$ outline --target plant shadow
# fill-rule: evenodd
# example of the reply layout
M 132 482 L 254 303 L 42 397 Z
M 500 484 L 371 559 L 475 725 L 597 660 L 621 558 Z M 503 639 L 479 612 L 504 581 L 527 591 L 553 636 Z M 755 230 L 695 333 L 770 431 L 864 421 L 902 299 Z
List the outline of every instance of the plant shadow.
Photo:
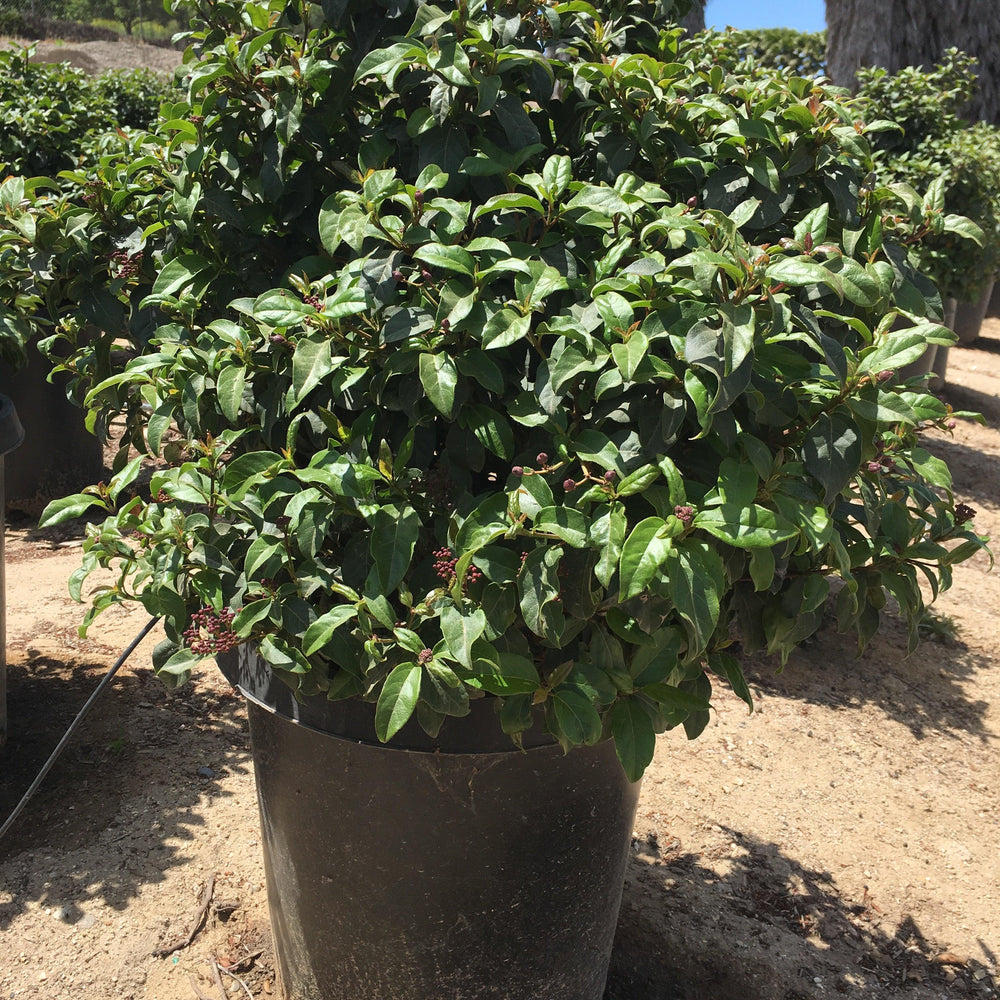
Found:
M 995 997 L 991 952 L 983 945 L 983 959 L 942 954 L 927 941 L 915 921 L 908 917 L 897 928 L 884 925 L 875 899 L 845 900 L 830 872 L 812 870 L 781 851 L 775 844 L 754 840 L 733 829 L 722 828 L 730 849 L 710 867 L 697 855 L 684 852 L 676 839 L 665 845 L 650 840 L 634 841 L 605 1000 L 715 1000 L 740 997 L 744 1000 L 814 1000 L 832 995 L 871 996 L 904 995 L 919 999 L 944 996 Z
M 953 475 L 954 488 L 957 498 L 977 504 L 997 505 L 1000 501 L 1000 458 L 985 453 L 979 448 L 973 447 L 948 438 L 937 437 L 927 442 L 928 450 L 947 463 Z M 1000 424 L 1000 401 L 996 401 L 997 421 Z
M 149 669 L 120 672 L 96 703 L 0 846 L 0 932 L 30 905 L 61 907 L 69 924 L 81 919 L 90 900 L 99 900 L 112 909 L 123 910 L 144 886 L 164 881 L 166 871 L 190 860 L 183 845 L 199 837 L 209 800 L 227 795 L 221 782 L 229 774 L 250 774 L 249 741 L 241 700 L 219 677 L 169 693 Z M 0 748 L 0 821 L 10 814 L 106 670 L 106 662 L 66 662 L 39 655 L 8 666 L 8 742 Z
M 994 394 L 976 389 L 953 381 L 948 381 L 940 392 L 940 397 L 956 411 L 971 411 L 982 415 L 988 426 L 995 427 L 1000 425 L 1000 397 Z
M 776 657 L 742 656 L 744 671 L 752 687 L 764 693 L 844 709 L 876 703 L 888 718 L 906 727 L 917 740 L 933 732 L 954 738 L 967 733 L 985 742 L 998 738 L 986 725 L 989 703 L 971 693 L 977 689 L 976 679 L 980 672 L 995 668 L 992 659 L 963 642 L 960 637 L 946 635 L 952 623 L 946 618 L 931 619 L 945 634 L 930 633 L 908 656 L 906 630 L 902 618 L 884 609 L 880 630 L 859 657 L 854 633 L 840 634 L 830 613 L 822 629 L 793 653 L 783 669 Z

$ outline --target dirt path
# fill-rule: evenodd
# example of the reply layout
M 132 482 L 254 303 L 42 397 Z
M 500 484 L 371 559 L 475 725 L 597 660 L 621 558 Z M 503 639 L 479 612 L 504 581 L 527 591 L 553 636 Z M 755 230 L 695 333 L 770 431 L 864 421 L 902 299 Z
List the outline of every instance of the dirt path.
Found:
M 742 703 L 720 692 L 710 730 L 693 745 L 667 733 L 644 783 L 608 1000 L 813 1000 L 839 995 L 875 999 L 997 998 L 1000 939 L 1000 671 L 1000 575 L 981 557 L 957 571 L 954 587 L 936 604 L 937 631 L 907 660 L 902 630 L 892 622 L 858 661 L 851 641 L 828 628 L 781 671 L 765 658 L 746 663 L 758 709 L 749 717 Z M 276 996 L 245 715 L 240 703 L 213 669 L 180 693 L 167 693 L 147 665 L 151 637 L 115 681 L 0 850 L 0 997 L 48 1000 L 193 1000 L 197 989 L 221 1000 L 209 962 L 213 957 L 233 971 L 221 974 L 230 996 Z M 140 612 L 113 611 L 82 641 L 74 632 L 80 609 L 65 595 L 65 581 L 80 555 L 71 537 L 40 535 L 26 523 L 9 529 L 7 566 L 11 739 L 0 752 L 0 817 L 5 817 L 102 673 L 145 620 Z M 951 463 L 959 496 L 978 510 L 977 529 L 1000 537 L 1000 321 L 992 321 L 975 347 L 952 350 L 945 399 L 986 414 L 987 426 L 962 423 L 951 437 L 937 436 L 932 448 Z M 205 926 L 190 945 L 162 958 L 152 954 L 189 933 L 206 884 L 215 879 Z

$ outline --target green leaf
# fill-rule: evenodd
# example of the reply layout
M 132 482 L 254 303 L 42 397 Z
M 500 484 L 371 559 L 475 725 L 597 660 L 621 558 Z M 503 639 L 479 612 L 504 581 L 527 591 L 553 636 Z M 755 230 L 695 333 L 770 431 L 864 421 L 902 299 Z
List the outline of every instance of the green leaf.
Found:
M 420 532 L 421 523 L 418 513 L 410 507 L 397 512 L 394 508 L 381 508 L 375 513 L 370 540 L 370 548 L 382 594 L 387 597 L 393 593 L 404 577 L 412 559 L 414 548 Z
M 557 200 L 567 188 L 572 178 L 572 161 L 568 155 L 553 155 L 548 158 L 542 170 L 542 183 L 549 198 L 553 201 Z
M 559 597 L 560 583 L 558 576 L 558 568 L 563 549 L 558 546 L 543 546 L 528 553 L 522 565 L 518 578 L 521 611 L 528 628 L 537 635 L 554 642 L 558 640 L 565 626 L 565 621 Z
M 424 665 L 424 673 L 421 684 L 421 699 L 436 711 L 454 717 L 462 717 L 470 712 L 468 691 L 460 679 L 451 668 L 436 658 L 433 658 Z
M 832 414 L 820 414 L 808 430 L 802 446 L 803 459 L 807 471 L 821 483 L 824 489 L 824 504 L 828 502 L 843 490 L 858 472 L 861 460 L 862 444 L 855 421 L 836 411 Z
M 478 657 L 473 664 L 473 675 L 467 680 L 471 685 L 495 695 L 508 697 L 519 694 L 532 694 L 539 688 L 541 683 L 535 666 L 529 658 L 512 653 L 502 652 L 499 658 L 499 664 Z
M 677 686 L 665 683 L 647 684 L 642 691 L 659 703 L 669 708 L 687 713 L 704 712 L 710 710 L 711 706 L 708 701 Z
M 578 510 L 561 506 L 549 506 L 539 510 L 535 515 L 533 521 L 533 530 L 546 532 L 554 535 L 574 548 L 584 548 L 588 540 L 588 526 L 584 515 Z M 528 477 L 533 479 L 538 477 Z
M 725 503 L 720 506 L 699 510 L 693 521 L 695 526 L 730 544 L 740 548 L 768 547 L 796 537 L 799 529 L 776 513 L 756 504 L 746 506 L 730 503 Z
M 522 315 L 511 308 L 505 307 L 493 315 L 484 328 L 482 334 L 482 345 L 484 349 L 497 349 L 509 346 L 524 338 L 530 330 L 531 322 L 531 315 Z
M 627 522 L 623 503 L 614 502 L 607 511 L 592 522 L 590 532 L 591 542 L 599 548 L 600 554 L 594 570 L 595 575 L 602 585 L 608 586 L 618 567 L 627 529 Z
M 450 355 L 443 353 L 438 354 L 422 353 L 419 359 L 419 371 L 421 382 L 428 397 L 434 406 L 446 417 L 451 417 L 454 408 L 455 392 L 458 382 L 458 373 L 454 360 Z
M 595 430 L 582 430 L 572 441 L 572 448 L 580 459 L 601 463 L 605 468 L 614 468 L 619 456 L 618 449 L 607 436 Z
M 889 332 L 880 339 L 873 348 L 862 354 L 857 369 L 859 373 L 876 373 L 900 368 L 917 360 L 925 353 L 929 342 L 926 333 L 912 329 L 907 331 Z
M 253 303 L 253 317 L 261 323 L 271 327 L 284 328 L 300 325 L 305 317 L 314 314 L 316 309 L 291 291 L 279 288 L 263 293 Z
M 720 611 L 720 599 L 725 589 L 725 570 L 720 555 L 706 543 L 689 537 L 670 550 L 668 563 L 669 575 L 669 595 L 678 613 L 689 627 L 691 639 L 688 652 L 689 659 L 706 648 L 718 622 Z
M 350 605 L 338 605 L 316 619 L 307 629 L 302 640 L 302 648 L 305 655 L 310 656 L 322 650 L 330 640 L 334 632 L 345 623 L 357 617 L 357 608 Z
M 203 659 L 203 655 L 196 653 L 188 648 L 181 648 L 156 669 L 157 677 L 171 689 L 181 686 L 189 679 L 192 669 Z
M 426 244 L 412 253 L 413 258 L 432 266 L 473 277 L 475 272 L 475 258 L 466 250 L 457 246 L 438 244 Z
M 623 544 L 621 552 L 619 573 L 622 599 L 626 600 L 639 594 L 656 578 L 666 563 L 672 547 L 672 540 L 666 534 L 666 522 L 660 517 L 649 517 L 638 523 Z
M 611 348 L 611 354 L 623 377 L 627 380 L 633 379 L 637 369 L 648 353 L 649 347 L 649 340 L 641 330 L 634 330 L 625 343 L 614 343 Z
M 614 706 L 611 713 L 611 730 L 615 743 L 616 753 L 629 780 L 633 782 L 639 781 L 652 759 L 655 750 L 656 734 L 649 714 L 635 698 L 622 698 Z
M 631 217 L 632 212 L 630 206 L 614 188 L 584 184 L 566 206 L 566 210 L 581 209 L 587 209 L 610 218 L 618 213 Z
M 460 425 L 469 428 L 483 447 L 502 459 L 510 459 L 514 448 L 514 437 L 509 423 L 499 412 L 487 406 L 476 404 L 475 406 L 462 408 L 459 418 Z
M 403 727 L 413 714 L 420 696 L 421 679 L 423 671 L 420 665 L 414 662 L 408 662 L 397 665 L 386 679 L 377 701 L 375 723 L 377 737 L 383 743 L 387 742 Z
M 591 701 L 583 692 L 571 687 L 558 687 L 551 694 L 555 716 L 560 732 L 571 745 L 593 745 L 600 740 L 602 733 L 601 716 Z
M 806 256 L 798 257 L 780 257 L 766 267 L 766 277 L 773 283 L 783 283 L 796 287 L 814 284 L 826 285 L 842 296 L 843 292 L 842 281 L 823 264 Z
M 160 270 L 154 283 L 152 291 L 153 296 L 176 296 L 184 290 L 190 288 L 200 276 L 212 266 L 206 259 L 196 254 L 181 254 L 170 261 Z
M 297 406 L 333 369 L 330 341 L 325 338 L 302 337 L 296 342 L 292 362 L 292 383 L 293 401 Z
M 478 608 L 469 613 L 452 604 L 444 607 L 440 614 L 440 624 L 443 637 L 448 648 L 457 661 L 466 667 L 471 668 L 473 664 L 472 646 L 482 635 L 486 626 L 486 616 L 482 610 Z
M 239 418 L 240 409 L 242 404 L 246 380 L 246 368 L 241 365 L 227 365 L 218 374 L 216 380 L 216 392 L 220 408 L 223 414 L 230 423 L 236 423 Z
M 637 469 L 622 479 L 616 487 L 615 492 L 618 496 L 626 496 L 643 492 L 657 480 L 661 474 L 660 470 L 656 465 L 647 464 Z
M 50 502 L 44 509 L 38 521 L 40 527 L 46 527 L 61 523 L 80 516 L 92 506 L 101 506 L 107 509 L 107 504 L 97 496 L 81 493 L 61 498 Z

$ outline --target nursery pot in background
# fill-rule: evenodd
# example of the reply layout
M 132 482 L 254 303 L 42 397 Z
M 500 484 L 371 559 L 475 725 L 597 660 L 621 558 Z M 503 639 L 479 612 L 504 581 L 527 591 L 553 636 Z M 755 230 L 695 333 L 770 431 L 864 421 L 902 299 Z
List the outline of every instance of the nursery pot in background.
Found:
M 489 698 L 473 701 L 470 716 L 447 719 L 437 740 L 427 737 L 412 720 L 385 746 L 374 737 L 374 706 L 357 700 L 330 702 L 320 697 L 298 702 L 250 646 L 218 656 L 222 672 L 247 696 L 273 935 L 286 1000 L 428 1000 L 453 996 L 468 1000 L 599 1000 L 603 995 L 620 903 L 639 786 L 626 778 L 610 740 L 565 754 L 540 728 L 525 734 L 523 753 L 503 734 Z
M 0 391 L 11 399 L 25 429 L 25 446 L 9 457 L 6 466 L 6 500 L 8 505 L 29 509 L 44 506 L 44 502 L 99 482 L 103 476 L 103 449 L 100 440 L 86 429 L 84 411 L 67 398 L 64 388 L 64 376 L 57 376 L 57 382 L 46 381 L 52 365 L 31 347 L 27 365 L 16 370 L 5 364 L 0 364 Z
M 6 682 L 6 619 L 5 586 L 5 457 L 21 445 L 24 437 L 24 432 L 14 405 L 8 397 L 0 395 L 0 747 L 6 742 L 7 733 Z
M 958 337 L 961 344 L 967 344 L 976 340 L 980 333 L 981 326 L 987 314 L 995 283 L 995 278 L 991 278 L 983 288 L 982 293 L 977 300 L 967 302 L 963 301 L 958 303 L 952 328 Z

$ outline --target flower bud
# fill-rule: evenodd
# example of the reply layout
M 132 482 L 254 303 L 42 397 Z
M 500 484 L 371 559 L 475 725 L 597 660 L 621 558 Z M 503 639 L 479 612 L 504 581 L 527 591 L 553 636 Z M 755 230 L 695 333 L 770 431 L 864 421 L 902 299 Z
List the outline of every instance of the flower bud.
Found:
M 524 472 L 523 467 L 519 466 L 513 466 L 511 470 L 512 475 L 519 478 L 523 476 Z
M 685 525 L 690 525 L 693 519 L 694 513 L 694 508 L 688 505 L 676 505 L 674 509 L 674 515 Z
M 566 492 L 574 491 L 577 485 L 574 479 L 568 477 L 563 483 L 563 487 Z
M 535 460 L 537 465 L 543 466 L 547 464 L 549 460 L 548 454 L 544 452 L 539 452 Z
M 392 277 L 395 281 L 400 282 L 405 281 L 405 276 L 403 272 L 399 269 L 395 269 L 392 273 Z
M 613 481 L 616 477 L 616 472 L 613 470 L 607 470 L 604 474 L 604 480 L 609 483 Z
M 958 503 L 955 508 L 955 518 L 956 524 L 963 524 L 973 519 L 976 515 L 976 511 L 969 506 L 963 503 Z

